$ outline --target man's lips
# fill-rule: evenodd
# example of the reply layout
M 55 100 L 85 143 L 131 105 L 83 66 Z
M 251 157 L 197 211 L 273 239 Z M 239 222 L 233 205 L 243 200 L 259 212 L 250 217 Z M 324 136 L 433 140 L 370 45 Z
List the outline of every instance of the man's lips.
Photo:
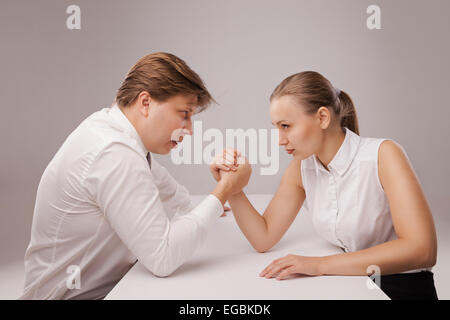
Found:
M 179 144 L 177 143 L 181 143 L 183 140 L 183 136 L 180 136 L 178 141 L 174 140 L 171 140 L 172 147 L 175 147 Z
M 296 149 L 286 149 L 286 151 L 288 154 L 292 154 L 295 150 Z

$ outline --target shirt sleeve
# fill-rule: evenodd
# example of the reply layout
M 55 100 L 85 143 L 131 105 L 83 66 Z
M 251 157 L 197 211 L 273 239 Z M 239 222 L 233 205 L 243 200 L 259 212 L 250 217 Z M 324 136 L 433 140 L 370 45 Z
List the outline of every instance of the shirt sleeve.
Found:
M 188 190 L 174 179 L 170 174 L 165 167 L 161 166 L 152 156 L 152 160 L 151 172 L 154 179 L 154 182 L 159 191 L 160 198 L 169 217 L 170 218 L 174 218 L 187 213 L 193 210 L 194 206 L 191 200 Z
M 150 171 L 146 158 L 127 145 L 114 143 L 103 150 L 92 164 L 86 176 L 85 185 L 92 200 L 96 202 L 115 231 L 129 249 L 147 269 L 157 276 L 168 276 L 189 258 L 205 239 L 208 228 L 219 217 L 223 210 L 222 205 L 218 198 L 211 194 L 206 197 L 200 204 L 187 213 L 169 220 L 161 201 L 158 188 Z

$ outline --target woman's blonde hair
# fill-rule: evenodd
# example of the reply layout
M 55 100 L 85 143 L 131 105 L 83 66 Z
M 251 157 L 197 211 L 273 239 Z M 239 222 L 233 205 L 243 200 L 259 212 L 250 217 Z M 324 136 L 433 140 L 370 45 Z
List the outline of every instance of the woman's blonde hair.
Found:
M 276 98 L 288 95 L 297 98 L 300 103 L 306 108 L 306 112 L 313 114 L 322 106 L 327 107 L 333 111 L 338 118 L 341 127 L 346 127 L 355 133 L 359 135 L 359 125 L 355 107 L 352 100 L 348 94 L 341 90 L 334 88 L 330 81 L 317 72 L 311 71 L 305 71 L 290 76 L 283 80 L 274 90 L 270 97 L 270 101 Z

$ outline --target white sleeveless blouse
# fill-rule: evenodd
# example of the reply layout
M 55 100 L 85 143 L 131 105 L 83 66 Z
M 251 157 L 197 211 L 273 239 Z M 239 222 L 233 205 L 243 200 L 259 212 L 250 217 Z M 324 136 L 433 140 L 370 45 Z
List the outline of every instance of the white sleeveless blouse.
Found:
M 397 238 L 393 225 L 388 200 L 379 180 L 378 173 L 378 150 L 380 145 L 385 139 L 361 137 L 345 127 L 346 133 L 345 138 L 337 153 L 328 166 L 328 172 L 314 155 L 301 161 L 301 172 L 303 185 L 306 195 L 303 209 L 310 213 L 315 230 L 321 236 L 335 245 L 340 247 L 346 252 L 353 252 L 368 248 Z M 412 270 L 406 272 L 417 272 L 423 270 L 432 270 L 428 269 Z

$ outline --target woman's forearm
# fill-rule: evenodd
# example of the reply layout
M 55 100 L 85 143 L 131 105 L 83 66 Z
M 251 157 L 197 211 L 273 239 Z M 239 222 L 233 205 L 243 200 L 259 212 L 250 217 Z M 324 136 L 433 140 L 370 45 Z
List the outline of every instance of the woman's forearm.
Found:
M 242 232 L 253 247 L 259 252 L 263 252 L 268 249 L 266 244 L 267 236 L 267 226 L 264 217 L 257 212 L 248 199 L 243 191 L 240 192 L 229 197 L 228 200 L 238 225 Z
M 379 270 L 381 275 L 388 274 L 393 274 L 416 269 L 432 267 L 436 261 L 436 256 L 432 248 L 427 248 L 422 246 L 416 245 L 405 239 L 397 239 L 359 251 L 339 254 L 324 257 L 321 266 L 321 273 L 325 275 L 367 275 L 373 273 L 373 268 L 368 268 L 373 265 Z

